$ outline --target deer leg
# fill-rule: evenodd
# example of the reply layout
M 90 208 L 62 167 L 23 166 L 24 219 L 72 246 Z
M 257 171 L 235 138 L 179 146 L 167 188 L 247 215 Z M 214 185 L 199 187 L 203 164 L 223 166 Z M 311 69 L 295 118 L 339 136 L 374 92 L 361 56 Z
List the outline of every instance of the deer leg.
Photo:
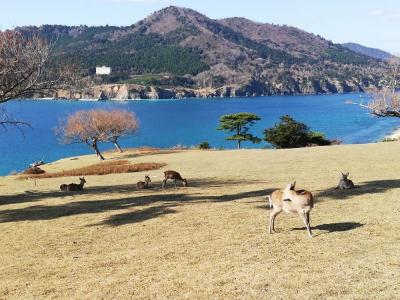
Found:
M 273 233 L 272 228 L 273 219 L 274 217 L 272 212 L 271 212 L 269 220 L 269 227 L 268 231 L 269 229 L 269 234 L 272 234 Z
M 306 215 L 308 225 L 311 231 L 310 220 L 310 212 L 307 212 Z
M 308 219 L 307 214 L 306 212 L 303 212 L 299 213 L 299 214 L 305 225 L 308 233 L 309 237 L 312 238 L 312 235 L 309 223 L 309 217 Z
M 275 231 L 275 220 L 278 214 L 279 214 L 283 211 L 281 210 L 277 211 L 276 212 L 274 215 L 272 225 L 272 229 L 274 233 Z
M 275 226 L 274 228 L 275 222 L 275 220 L 276 216 L 281 212 L 279 211 L 272 211 L 270 215 L 269 229 L 269 233 L 272 234 L 274 231 L 275 233 Z
M 176 189 L 177 186 L 176 179 L 174 179 L 174 183 Z
M 163 181 L 162 188 L 165 188 L 166 186 L 166 181 L 168 180 L 164 179 Z

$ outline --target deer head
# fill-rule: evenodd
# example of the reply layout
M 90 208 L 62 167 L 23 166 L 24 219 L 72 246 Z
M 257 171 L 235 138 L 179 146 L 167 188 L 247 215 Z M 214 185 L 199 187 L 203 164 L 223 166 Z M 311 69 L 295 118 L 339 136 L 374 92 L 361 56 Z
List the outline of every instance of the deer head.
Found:
M 348 175 L 349 177 L 349 172 L 344 172 L 346 173 L 342 172 L 341 172 L 343 180 L 347 180 Z

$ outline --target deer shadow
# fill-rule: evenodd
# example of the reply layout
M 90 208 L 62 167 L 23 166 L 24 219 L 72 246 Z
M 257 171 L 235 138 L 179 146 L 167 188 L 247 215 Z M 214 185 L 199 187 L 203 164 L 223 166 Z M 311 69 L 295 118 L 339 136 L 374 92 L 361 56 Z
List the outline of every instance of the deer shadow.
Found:
M 360 227 L 364 226 L 364 224 L 356 222 L 342 222 L 340 223 L 334 223 L 322 224 L 315 226 L 311 226 L 312 231 L 313 230 L 317 229 L 318 230 L 326 231 L 327 233 L 340 232 L 350 231 Z M 307 228 L 304 227 L 300 228 L 295 228 L 291 229 L 292 231 L 299 230 L 307 230 L 305 229 Z

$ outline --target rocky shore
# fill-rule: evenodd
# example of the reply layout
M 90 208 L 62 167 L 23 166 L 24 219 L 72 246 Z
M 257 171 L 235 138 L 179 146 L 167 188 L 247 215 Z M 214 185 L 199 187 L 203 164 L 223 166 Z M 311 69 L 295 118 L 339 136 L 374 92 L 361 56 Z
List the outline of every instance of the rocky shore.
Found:
M 120 100 L 159 99 L 207 98 L 253 97 L 258 96 L 285 95 L 320 94 L 342 93 L 355 92 L 364 92 L 363 87 L 352 82 L 338 82 L 323 83 L 316 85 L 293 88 L 284 85 L 270 84 L 254 80 L 245 85 L 228 85 L 216 88 L 212 87 L 200 88 L 172 87 L 147 86 L 135 84 L 105 84 L 79 90 L 58 90 L 52 95 L 47 96 L 58 99 L 75 99 Z
M 399 140 L 400 138 L 400 127 L 398 127 L 394 129 L 390 134 L 385 137 L 385 140 Z

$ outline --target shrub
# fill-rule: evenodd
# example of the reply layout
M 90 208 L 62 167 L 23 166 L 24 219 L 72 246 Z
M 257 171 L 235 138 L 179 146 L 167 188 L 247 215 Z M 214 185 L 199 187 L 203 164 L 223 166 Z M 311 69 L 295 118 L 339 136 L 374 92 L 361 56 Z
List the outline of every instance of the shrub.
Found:
M 31 167 L 27 169 L 22 173 L 25 175 L 32 175 L 43 174 L 46 172 L 40 168 L 36 166 L 37 167 Z
M 330 140 L 326 139 L 323 133 L 311 131 L 309 127 L 306 124 L 298 122 L 291 117 L 287 115 L 280 117 L 281 121 L 272 128 L 266 129 L 264 132 L 264 140 L 270 143 L 277 148 L 296 148 L 310 146 L 317 146 L 330 145 L 332 144 Z
M 330 139 L 331 145 L 338 145 L 342 144 L 342 140 L 336 139 L 332 139 L 331 141 Z
M 198 149 L 204 150 L 209 149 L 211 148 L 208 142 L 206 141 L 203 142 L 198 145 Z
M 324 134 L 320 132 L 316 131 L 310 131 L 308 135 L 308 140 L 309 138 L 308 145 L 313 145 L 322 146 L 331 145 L 332 143 L 331 141 L 326 139 Z
M 398 141 L 398 139 L 394 138 L 387 137 L 383 139 L 382 138 L 382 142 L 391 142 Z

